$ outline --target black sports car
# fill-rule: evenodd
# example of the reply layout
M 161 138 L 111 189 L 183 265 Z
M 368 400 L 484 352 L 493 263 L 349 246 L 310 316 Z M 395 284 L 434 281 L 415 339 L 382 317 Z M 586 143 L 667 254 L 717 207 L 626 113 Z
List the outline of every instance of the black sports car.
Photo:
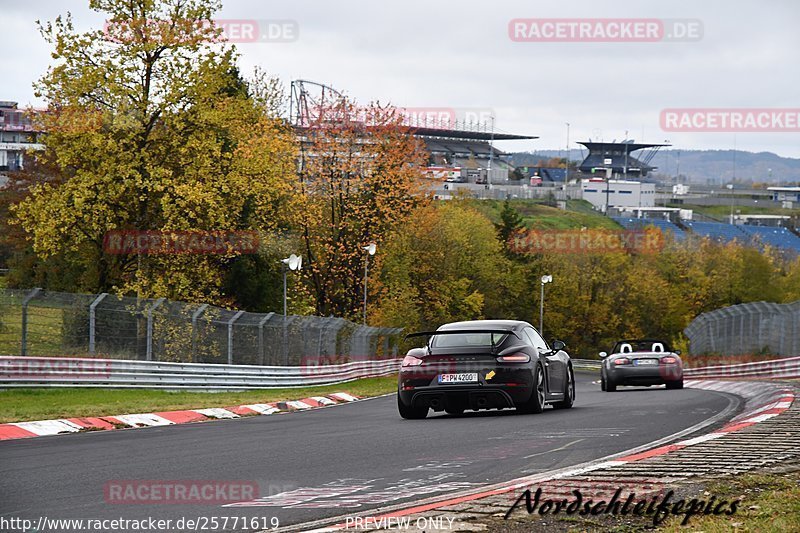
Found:
M 600 356 L 603 361 L 601 368 L 601 390 L 609 392 L 615 392 L 618 385 L 642 385 L 646 386 L 664 384 L 669 389 L 683 389 L 683 374 L 682 361 L 678 350 L 673 351 L 666 342 L 650 339 L 638 339 L 636 340 L 623 340 L 616 343 L 610 355 L 605 352 L 600 352 Z
M 429 409 L 460 415 L 465 410 L 499 409 L 516 407 L 519 412 L 539 413 L 548 403 L 556 408 L 571 408 L 575 397 L 575 382 L 570 356 L 564 351 L 565 343 L 555 340 L 551 348 L 528 322 L 505 320 L 483 320 L 444 324 L 437 331 L 414 333 L 406 337 L 427 337 L 426 347 L 411 349 L 403 360 L 399 375 L 397 400 L 400 415 L 407 419 L 421 419 L 427 416 Z

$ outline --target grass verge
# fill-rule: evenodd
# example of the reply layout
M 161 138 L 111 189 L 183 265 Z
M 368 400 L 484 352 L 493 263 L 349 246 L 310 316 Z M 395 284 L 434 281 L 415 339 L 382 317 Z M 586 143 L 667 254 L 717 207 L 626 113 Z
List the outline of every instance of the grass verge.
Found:
M 346 392 L 361 397 L 367 397 L 390 393 L 396 390 L 397 376 L 392 376 L 362 379 L 342 384 L 316 387 L 256 390 L 252 391 L 211 393 L 178 391 L 174 392 L 151 390 L 86 389 L 82 388 L 0 390 L 0 423 L 91 416 L 99 416 L 214 407 L 225 407 L 243 404 L 265 403 L 324 395 L 336 392 Z
M 800 469 L 789 472 L 762 474 L 749 474 L 715 482 L 706 487 L 704 494 L 713 494 L 719 499 L 731 501 L 740 499 L 741 503 L 736 513 L 730 516 L 722 515 L 718 516 L 708 515 L 691 517 L 688 530 L 709 533 L 736 531 L 763 532 L 781 532 L 800 531 Z M 686 526 L 680 526 L 680 518 L 671 518 L 658 530 L 675 533 L 688 531 Z
M 658 526 L 654 526 L 652 514 L 647 516 L 602 514 L 596 516 L 544 515 L 519 513 L 504 521 L 501 514 L 494 514 L 486 523 L 489 531 L 501 531 L 505 533 L 642 533 L 656 531 L 666 533 L 700 532 L 705 533 L 740 532 L 763 533 L 800 531 L 800 464 L 793 464 L 766 472 L 725 478 L 706 483 L 687 486 L 678 485 L 669 488 L 677 491 L 671 501 L 683 500 L 690 503 L 692 499 L 708 502 L 713 495 L 715 503 L 739 501 L 736 512 L 732 515 L 693 515 L 686 525 L 682 525 L 685 514 L 681 513 L 668 518 Z M 731 509 L 726 503 L 724 509 Z

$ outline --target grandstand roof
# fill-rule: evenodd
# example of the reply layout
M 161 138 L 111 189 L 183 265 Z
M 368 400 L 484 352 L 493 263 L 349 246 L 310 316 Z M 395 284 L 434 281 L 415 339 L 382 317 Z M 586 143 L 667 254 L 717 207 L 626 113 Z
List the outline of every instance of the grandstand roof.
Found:
M 671 146 L 670 144 L 650 144 L 627 142 L 603 142 L 581 141 L 577 141 L 578 143 L 583 145 L 592 152 L 598 152 L 610 150 L 621 150 L 626 148 L 629 154 L 635 151 L 647 148 Z
M 410 127 L 410 131 L 415 135 L 423 137 L 434 137 L 482 141 L 523 140 L 530 140 L 540 138 L 537 136 L 533 136 L 512 134 L 487 131 L 468 131 L 456 129 L 448 129 L 421 127 Z

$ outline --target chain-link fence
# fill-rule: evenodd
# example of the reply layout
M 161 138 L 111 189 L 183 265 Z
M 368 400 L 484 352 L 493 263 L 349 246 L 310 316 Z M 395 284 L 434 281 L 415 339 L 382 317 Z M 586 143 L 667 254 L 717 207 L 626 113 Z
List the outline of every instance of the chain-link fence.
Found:
M 690 342 L 690 350 L 693 354 L 716 353 L 730 355 L 755 354 L 760 353 L 784 356 L 800 356 L 800 301 L 789 304 L 780 304 L 764 302 L 756 302 L 737 305 L 702 314 L 692 321 L 684 331 Z
M 272 313 L 263 314 L 224 309 L 205 304 L 191 304 L 161 299 L 141 299 L 104 294 L 96 295 L 62 293 L 33 289 L 20 290 L 2 289 L 0 293 L 0 354 L 9 355 L 62 356 L 81 356 L 136 360 L 259 365 L 317 365 L 395 358 L 401 329 L 372 327 L 356 324 L 345 319 L 308 316 L 285 316 Z

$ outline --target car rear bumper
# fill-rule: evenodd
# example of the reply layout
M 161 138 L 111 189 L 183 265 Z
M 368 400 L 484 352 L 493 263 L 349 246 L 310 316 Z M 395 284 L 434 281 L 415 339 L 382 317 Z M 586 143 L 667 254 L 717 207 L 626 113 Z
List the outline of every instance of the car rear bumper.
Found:
M 534 389 L 530 365 L 521 365 L 516 367 L 499 367 L 491 369 L 481 369 L 478 373 L 479 382 L 475 383 L 451 384 L 438 384 L 438 373 L 423 369 L 403 369 L 400 373 L 398 383 L 398 393 L 401 401 L 407 406 L 432 408 L 436 411 L 448 409 L 473 409 L 471 410 L 510 408 L 528 402 Z M 462 369 L 455 369 L 451 372 L 460 373 Z M 472 369 L 465 372 L 476 372 Z M 488 380 L 487 375 L 491 376 Z
M 656 365 L 651 367 L 638 366 L 618 366 L 606 371 L 607 379 L 619 385 L 650 385 L 663 384 L 669 381 L 680 381 L 683 377 L 682 368 L 675 365 Z

